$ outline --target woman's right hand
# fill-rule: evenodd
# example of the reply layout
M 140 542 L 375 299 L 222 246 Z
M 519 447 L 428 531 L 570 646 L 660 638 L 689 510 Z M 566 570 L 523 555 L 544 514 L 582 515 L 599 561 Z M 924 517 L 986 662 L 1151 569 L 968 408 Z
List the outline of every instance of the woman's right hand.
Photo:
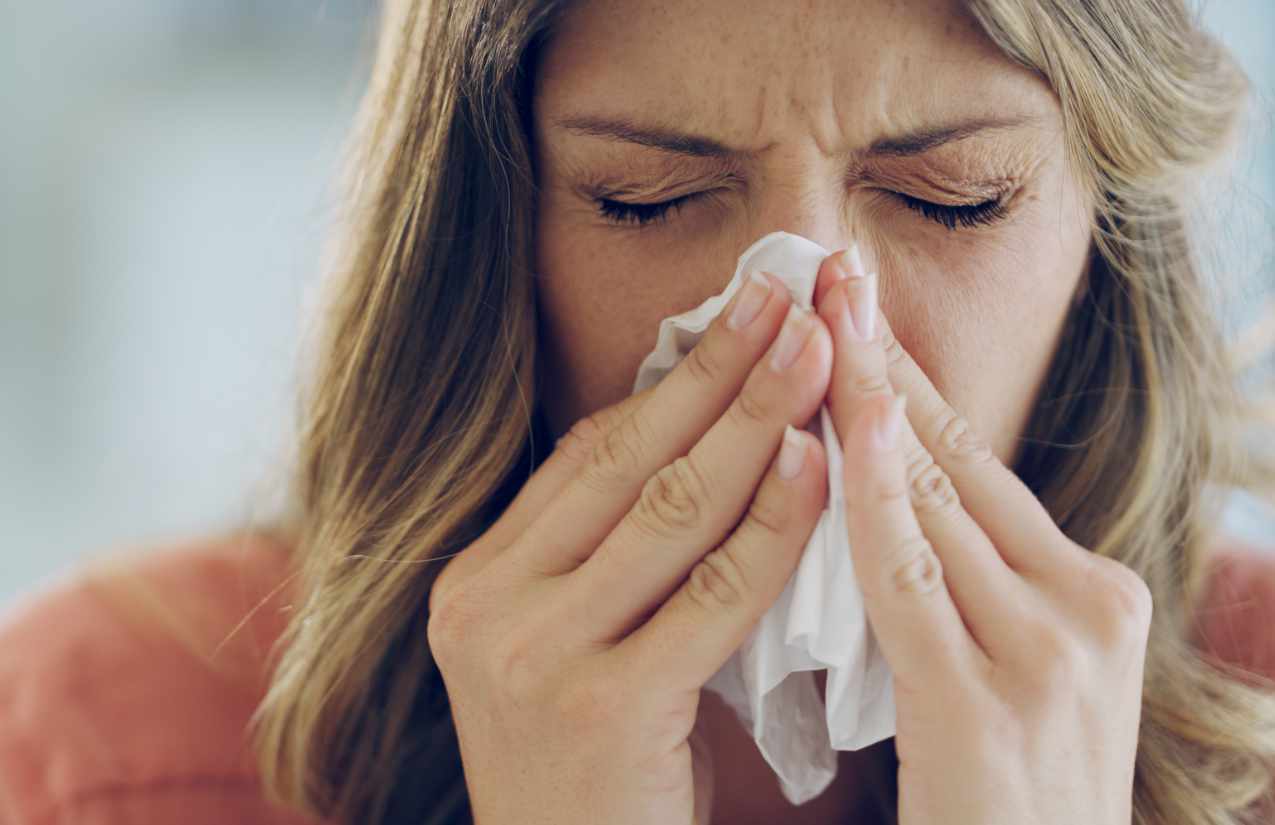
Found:
M 786 585 L 825 503 L 827 470 L 821 442 L 799 428 L 815 414 L 827 391 L 832 358 L 830 333 L 818 315 L 795 308 L 783 283 L 770 274 L 743 287 L 690 353 L 660 383 L 575 424 L 489 531 L 449 562 L 430 591 L 428 638 L 450 698 L 474 818 L 479 825 L 709 823 L 713 764 L 695 725 L 701 688 L 739 646 Z M 759 307 L 752 321 L 737 327 L 727 321 L 750 302 Z M 793 358 L 788 367 L 776 369 L 773 356 Z

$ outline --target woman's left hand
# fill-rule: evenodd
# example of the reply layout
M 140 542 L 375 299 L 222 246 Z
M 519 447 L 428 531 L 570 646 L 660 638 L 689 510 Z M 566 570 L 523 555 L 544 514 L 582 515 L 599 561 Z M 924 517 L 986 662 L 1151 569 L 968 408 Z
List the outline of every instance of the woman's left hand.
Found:
M 894 675 L 899 767 L 899 822 L 903 825 L 1075 825 L 1128 825 L 1132 818 L 1132 784 L 1141 707 L 1143 666 L 1152 609 L 1150 590 L 1136 573 L 1116 561 L 1090 553 L 1063 534 L 1039 500 L 954 411 L 895 338 L 876 305 L 876 275 L 837 279 L 837 254 L 823 261 L 816 294 L 818 312 L 833 333 L 835 355 L 828 402 L 844 450 L 844 481 L 851 555 L 873 630 Z M 862 308 L 853 317 L 873 320 L 867 341 L 857 337 L 848 307 L 858 299 Z M 874 428 L 889 419 L 895 407 L 894 437 L 876 438 Z M 906 411 L 900 410 L 895 395 L 906 395 Z

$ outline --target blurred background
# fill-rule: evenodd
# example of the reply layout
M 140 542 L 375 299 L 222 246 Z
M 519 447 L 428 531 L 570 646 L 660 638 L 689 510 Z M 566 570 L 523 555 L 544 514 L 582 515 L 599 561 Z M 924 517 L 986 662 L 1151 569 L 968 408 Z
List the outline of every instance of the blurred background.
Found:
M 336 204 L 332 183 L 339 150 L 366 78 L 376 4 L 354 0 L 121 0 L 109 4 L 0 0 L 0 27 L 10 32 L 0 56 L 0 470 L 0 605 L 89 556 L 191 536 L 236 521 L 266 519 L 277 500 L 290 450 L 298 334 L 318 269 L 320 248 Z M 1229 231 L 1221 265 L 1239 274 L 1225 323 L 1235 328 L 1249 323 L 1275 277 L 1270 237 L 1275 230 L 1275 106 L 1275 4 L 1268 0 L 1214 0 L 1204 6 L 1204 20 L 1235 50 L 1257 86 L 1259 107 L 1237 165 L 1234 207 L 1209 214 L 1246 215 L 1256 231 Z M 1237 531 L 1255 530 L 1238 509 Z

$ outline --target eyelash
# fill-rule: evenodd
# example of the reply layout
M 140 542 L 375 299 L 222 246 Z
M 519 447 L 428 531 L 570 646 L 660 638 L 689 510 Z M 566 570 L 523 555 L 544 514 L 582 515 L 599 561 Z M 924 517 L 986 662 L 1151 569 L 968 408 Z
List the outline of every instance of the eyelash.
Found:
M 958 225 L 968 228 L 993 224 L 1005 218 L 1007 213 L 1004 202 L 1004 197 L 1000 196 L 977 204 L 959 205 L 947 205 L 937 204 L 900 193 L 895 193 L 903 202 L 905 206 L 944 226 L 949 230 L 954 231 Z
M 937 204 L 901 193 L 893 193 L 903 202 L 904 206 L 953 231 L 959 226 L 967 228 L 993 224 L 1005 218 L 1007 214 L 1003 197 L 999 197 L 976 204 L 960 205 Z M 640 227 L 667 220 L 670 210 L 678 209 L 699 195 L 692 194 L 657 203 L 647 204 L 630 203 L 601 198 L 597 200 L 601 215 L 610 222 L 617 224 L 635 224 Z
M 647 204 L 630 203 L 601 198 L 597 200 L 600 212 L 605 219 L 617 224 L 632 223 L 642 226 L 667 220 L 667 213 L 673 209 L 680 209 L 684 204 L 698 196 L 692 194 L 657 203 Z

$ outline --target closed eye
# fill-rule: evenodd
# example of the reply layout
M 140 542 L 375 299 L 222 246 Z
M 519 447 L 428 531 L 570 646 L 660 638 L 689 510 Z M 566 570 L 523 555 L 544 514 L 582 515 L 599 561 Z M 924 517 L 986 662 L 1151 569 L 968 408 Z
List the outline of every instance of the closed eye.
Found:
M 616 224 L 634 224 L 641 226 L 656 222 L 666 221 L 670 210 L 678 208 L 705 193 L 693 193 L 665 201 L 650 204 L 632 203 L 603 198 L 596 199 L 601 215 L 609 221 Z
M 1002 196 L 974 204 L 953 205 L 936 203 L 897 192 L 892 192 L 907 208 L 953 231 L 960 227 L 967 228 L 993 224 L 1005 218 L 1008 213 Z M 670 212 L 706 194 L 700 191 L 665 201 L 650 203 L 633 203 L 604 198 L 595 198 L 601 215 L 612 224 L 644 226 L 668 221 Z
M 1008 213 L 1003 195 L 980 203 L 960 205 L 938 204 L 901 193 L 895 192 L 895 196 L 902 200 L 906 207 L 953 231 L 959 226 L 969 228 L 981 225 L 989 225 L 1004 219 Z

